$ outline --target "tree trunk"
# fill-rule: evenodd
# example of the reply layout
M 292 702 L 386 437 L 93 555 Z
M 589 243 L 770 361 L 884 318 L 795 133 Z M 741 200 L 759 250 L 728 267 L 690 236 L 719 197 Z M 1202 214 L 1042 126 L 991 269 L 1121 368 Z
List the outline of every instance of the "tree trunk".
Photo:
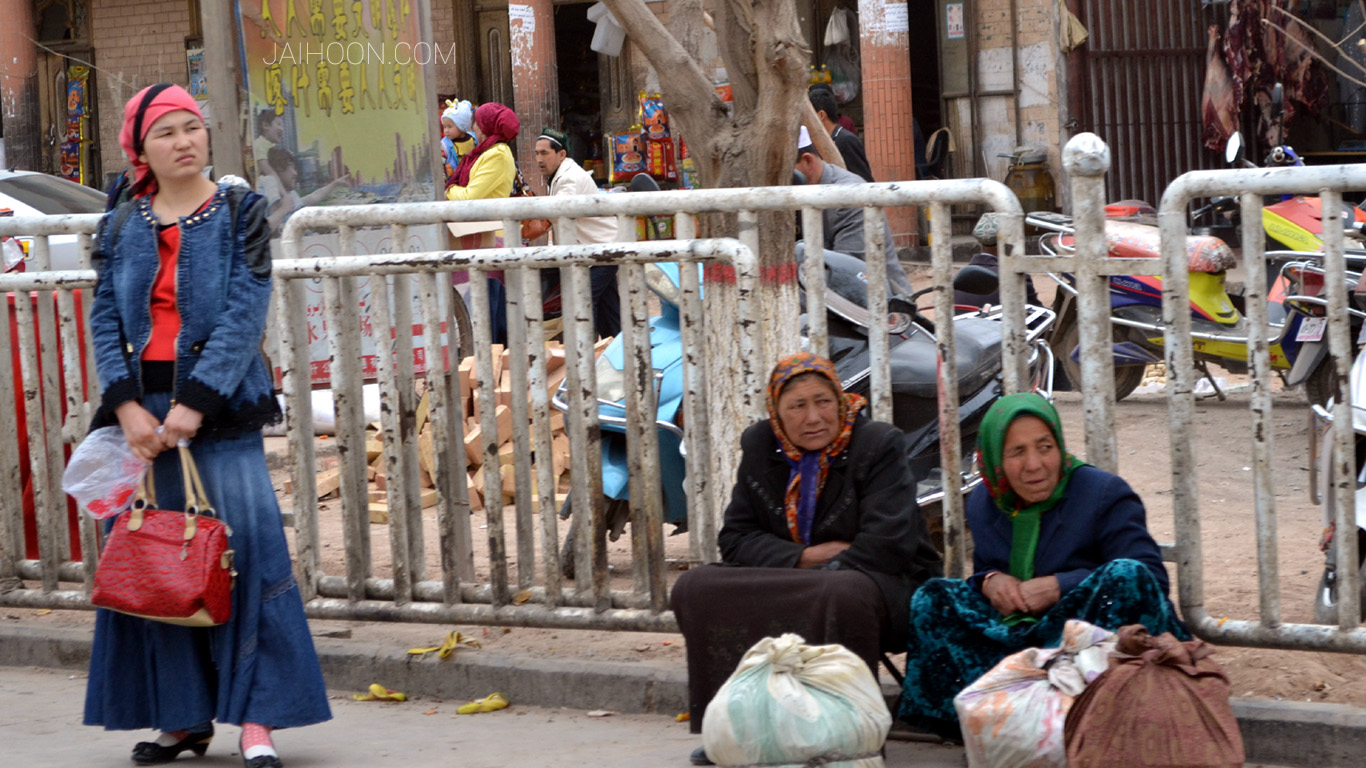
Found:
M 797 149 L 798 126 L 809 107 L 805 92 L 805 69 L 811 53 L 800 31 L 795 4 L 788 0 L 719 0 L 716 6 L 718 43 L 733 88 L 733 116 L 714 92 L 708 63 L 696 60 L 702 20 L 697 0 L 682 0 L 671 11 L 672 35 L 642 0 L 603 0 L 658 72 L 670 75 L 661 79 L 661 90 L 672 120 L 686 137 L 704 188 L 789 185 Z M 737 237 L 757 253 L 760 273 L 756 294 L 758 322 L 754 359 L 738 353 L 735 330 L 739 324 L 735 271 L 725 266 L 706 270 L 706 322 L 708 386 L 713 407 L 710 425 L 714 460 L 710 470 L 713 506 L 719 514 L 728 501 L 739 460 L 739 434 L 748 423 L 764 415 L 763 389 L 769 372 L 780 357 L 798 349 L 799 307 L 795 256 L 795 217 L 789 212 L 762 213 L 748 225 L 735 215 L 709 215 L 702 220 L 699 237 Z M 759 384 L 759 391 L 742 391 L 747 375 Z

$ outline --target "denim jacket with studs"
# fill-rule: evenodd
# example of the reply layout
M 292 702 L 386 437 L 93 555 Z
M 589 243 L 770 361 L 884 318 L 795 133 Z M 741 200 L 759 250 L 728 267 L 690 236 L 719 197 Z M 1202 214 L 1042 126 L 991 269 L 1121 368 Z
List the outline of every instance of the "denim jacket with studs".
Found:
M 180 219 L 180 248 L 176 266 L 176 297 L 181 326 L 176 339 L 173 400 L 204 414 L 199 437 L 224 437 L 256 430 L 281 419 L 271 376 L 261 348 L 272 287 L 265 199 L 260 195 L 223 183 L 204 210 Z M 90 322 L 102 399 L 91 429 L 118 423 L 113 409 L 145 395 L 142 354 L 151 336 L 151 293 L 159 268 L 158 221 L 147 196 L 121 204 L 135 208 L 121 217 L 117 208 L 104 216 L 97 231 L 93 260 L 98 277 Z M 110 231 L 119 220 L 123 222 L 117 234 Z

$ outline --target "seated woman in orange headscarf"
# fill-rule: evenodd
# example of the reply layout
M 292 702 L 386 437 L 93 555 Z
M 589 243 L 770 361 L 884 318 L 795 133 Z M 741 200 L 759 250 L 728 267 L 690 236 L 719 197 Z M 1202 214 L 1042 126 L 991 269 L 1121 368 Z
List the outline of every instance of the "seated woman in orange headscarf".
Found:
M 762 638 L 795 631 L 811 644 L 842 644 L 865 660 L 876 675 L 876 662 L 883 650 L 904 651 L 909 599 L 918 585 L 942 572 L 941 564 L 915 502 L 914 483 L 904 446 L 904 435 L 895 426 L 862 416 L 864 398 L 844 391 L 831 361 L 805 352 L 782 360 L 771 374 L 767 400 L 769 418 L 750 426 L 741 437 L 742 459 L 719 539 L 723 563 L 684 572 L 673 588 L 671 602 L 687 644 L 691 731 L 700 734 L 705 707 L 748 649 Z M 693 762 L 707 765 L 699 749 Z

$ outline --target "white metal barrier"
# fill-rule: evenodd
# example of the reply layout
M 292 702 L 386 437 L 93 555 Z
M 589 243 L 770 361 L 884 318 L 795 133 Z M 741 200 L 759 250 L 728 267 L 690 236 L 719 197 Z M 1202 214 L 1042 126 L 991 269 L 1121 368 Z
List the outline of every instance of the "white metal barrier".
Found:
M 1271 449 L 1274 430 L 1271 415 L 1270 362 L 1267 330 L 1265 243 L 1262 221 L 1263 196 L 1286 194 L 1319 195 L 1322 211 L 1342 210 L 1342 192 L 1366 190 L 1366 165 L 1192 172 L 1179 177 L 1166 190 L 1159 211 L 1163 257 L 1165 345 L 1171 391 L 1169 396 L 1179 592 L 1182 615 L 1195 633 L 1211 641 L 1235 645 L 1366 653 L 1366 630 L 1360 626 L 1357 537 L 1346 533 L 1355 530 L 1355 452 L 1349 375 L 1353 358 L 1347 302 L 1343 227 L 1324 226 L 1324 257 L 1329 351 L 1336 366 L 1333 415 L 1337 482 L 1330 488 L 1336 499 L 1338 584 L 1339 627 L 1283 623 L 1280 610 L 1276 510 L 1272 484 Z M 1193 355 L 1185 244 L 1187 205 L 1195 198 L 1234 195 L 1241 200 L 1242 235 L 1252 356 L 1251 430 L 1255 492 L 1260 615 L 1258 619 L 1216 619 L 1207 612 L 1204 599 L 1203 551 L 1193 452 L 1194 404 Z
M 688 472 L 691 561 L 716 560 L 717 497 L 726 493 L 738 459 L 736 445 L 714 445 L 708 423 L 710 405 L 729 391 L 742 400 L 746 418 L 760 415 L 764 376 L 757 341 L 756 271 L 757 217 L 763 211 L 802 211 L 808 252 L 820 252 L 822 208 L 864 207 L 867 252 L 882 253 L 882 207 L 928 204 L 933 223 L 936 315 L 953 315 L 950 205 L 976 203 L 1001 212 L 1003 253 L 1023 253 L 1023 224 L 1018 202 L 1002 184 L 985 180 L 830 187 L 746 189 L 303 209 L 290 219 L 282 245 L 286 258 L 275 263 L 277 323 L 281 336 L 275 362 L 283 368 L 293 477 L 296 568 L 310 615 L 320 617 L 658 630 L 674 628 L 667 601 L 659 499 L 646 489 L 658 486 L 650 377 L 644 264 L 659 260 L 726 263 L 735 270 L 740 318 L 719 318 L 703 312 L 697 270 L 682 269 L 687 437 L 690 465 L 720 469 Z M 418 490 L 411 338 L 397 333 L 392 348 L 380 344 L 380 373 L 392 575 L 374 573 L 368 515 L 358 347 L 357 276 L 383 278 L 389 290 L 371 290 L 372 316 L 380 328 L 413 325 L 411 296 L 416 283 L 426 350 L 441 349 L 440 328 L 451 319 L 450 271 L 470 270 L 477 369 L 491 370 L 487 294 L 480 274 L 507 269 L 512 383 L 514 396 L 516 570 L 511 572 L 502 514 L 487 514 L 489 576 L 476 580 L 460 422 L 449 410 L 460 401 L 453 364 L 429 353 L 427 378 L 437 460 L 439 578 L 428 578 Z M 601 477 L 587 270 L 594 264 L 620 264 L 632 476 L 632 590 L 612 590 L 602 544 Z M 622 233 L 634 232 L 633 216 L 675 216 L 677 241 L 292 259 L 304 231 L 337 231 L 343 253 L 354 253 L 357 228 L 387 226 L 401 243 L 409 226 L 444 222 L 499 220 L 514 232 L 518 219 L 554 218 L 563 240 L 580 216 L 618 216 Z M 23 552 L 19 488 L 0 487 L 4 516 L 0 577 L 42 579 L 41 589 L 14 588 L 0 595 L 0 604 L 84 608 L 97 550 L 94 526 L 82 518 L 86 544 L 81 563 L 69 563 L 60 542 L 66 514 L 59 488 L 60 454 L 46 447 L 34 462 L 46 489 L 37 514 L 43 533 L 38 560 L 22 560 Z M 553 488 L 542 468 L 533 495 L 529 456 L 548 454 L 546 380 L 538 269 L 560 268 L 565 276 L 573 495 L 575 518 L 577 545 L 575 589 L 564 589 L 559 576 Z M 326 298 L 341 474 L 345 575 L 322 572 L 306 342 L 301 336 L 302 280 L 321 278 Z M 1022 282 L 1008 280 L 1001 286 L 1007 313 L 1005 387 L 1013 392 L 1028 384 Z M 876 417 L 891 419 L 888 327 L 872 323 L 872 406 Z M 960 477 L 957 390 L 948 386 L 939 407 L 944 476 Z M 824 277 L 820 260 L 811 259 L 805 269 L 812 348 L 825 350 Z M 943 510 L 948 571 L 962 574 L 965 554 L 961 496 L 949 493 Z M 3 277 L 0 287 L 20 291 L 91 286 L 93 272 L 34 274 Z M 740 240 L 692 240 L 694 214 L 735 213 Z M 885 263 L 868 260 L 869 306 L 872 317 L 887 316 Z M 735 383 L 706 380 L 705 356 L 718 353 L 734 355 Z M 482 434 L 497 434 L 492 380 L 479 380 Z M 936 337 L 946 381 L 958 378 L 951 322 Z M 27 234 L 58 225 L 16 219 L 0 221 L 0 234 Z M 88 420 L 88 403 L 96 402 L 93 374 L 86 392 L 67 396 L 73 412 Z M 734 338 L 725 350 L 710 350 L 703 334 L 708 324 Z M 63 231 L 93 232 L 96 217 L 74 217 Z M 84 422 L 72 421 L 63 432 L 70 443 L 84 433 Z M 482 456 L 497 465 L 497 439 L 486 438 Z M 63 315 L 61 334 L 74 333 L 75 316 Z M 62 582 L 84 582 L 84 589 L 58 589 Z M 55 409 L 43 410 L 51 434 Z

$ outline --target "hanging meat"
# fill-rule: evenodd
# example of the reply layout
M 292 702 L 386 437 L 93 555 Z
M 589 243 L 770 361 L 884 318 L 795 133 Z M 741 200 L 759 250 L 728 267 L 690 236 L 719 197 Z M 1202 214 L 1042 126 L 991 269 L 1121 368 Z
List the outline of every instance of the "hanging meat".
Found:
M 1282 36 L 1283 40 L 1276 71 L 1279 80 L 1284 84 L 1286 97 L 1303 106 L 1309 115 L 1317 114 L 1326 106 L 1328 93 L 1328 76 L 1312 54 L 1315 49 L 1315 40 L 1306 27 L 1281 6 L 1283 0 L 1276 0 L 1275 9 L 1278 13 L 1273 16 L 1288 33 L 1288 37 Z
M 1256 67 L 1262 60 L 1260 53 L 1262 37 L 1260 27 L 1258 0 L 1232 0 L 1229 7 L 1228 27 L 1223 39 L 1223 54 L 1229 70 L 1235 105 L 1241 105 L 1254 85 Z
M 1237 128 L 1237 105 L 1234 95 L 1233 81 L 1220 50 L 1220 34 L 1218 25 L 1211 25 L 1208 29 L 1207 68 L 1202 104 L 1204 145 L 1211 150 L 1222 151 L 1228 139 Z

